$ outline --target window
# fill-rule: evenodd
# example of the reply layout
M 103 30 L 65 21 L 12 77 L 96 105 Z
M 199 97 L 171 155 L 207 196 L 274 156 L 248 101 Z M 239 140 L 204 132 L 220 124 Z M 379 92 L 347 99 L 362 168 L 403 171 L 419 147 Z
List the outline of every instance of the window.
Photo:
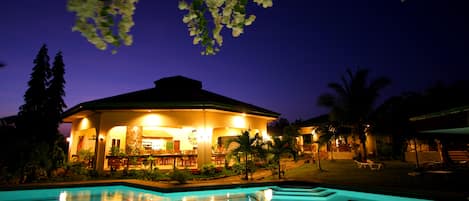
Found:
M 303 138 L 303 144 L 312 144 L 312 134 L 307 134 L 302 136 Z
M 111 147 L 118 147 L 120 150 L 120 139 L 112 139 L 112 142 Z

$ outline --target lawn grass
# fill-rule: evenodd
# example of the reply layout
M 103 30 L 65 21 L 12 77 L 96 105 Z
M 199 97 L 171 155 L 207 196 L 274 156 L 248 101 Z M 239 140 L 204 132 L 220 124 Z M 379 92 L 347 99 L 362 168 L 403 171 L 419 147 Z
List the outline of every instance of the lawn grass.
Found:
M 454 192 L 469 193 L 467 186 L 469 186 L 469 171 L 465 170 L 454 172 L 450 174 L 424 174 L 416 176 L 411 176 L 407 174 L 415 169 L 415 164 L 398 161 L 384 161 L 385 168 L 381 170 L 370 170 L 370 168 L 358 168 L 356 164 L 351 160 L 326 160 L 321 162 L 322 171 L 317 168 L 317 164 L 306 163 L 294 169 L 287 171 L 285 175 L 286 179 L 301 181 L 308 181 L 327 184 L 340 185 L 369 186 L 378 187 L 395 188 L 408 189 L 432 191 L 441 191 Z

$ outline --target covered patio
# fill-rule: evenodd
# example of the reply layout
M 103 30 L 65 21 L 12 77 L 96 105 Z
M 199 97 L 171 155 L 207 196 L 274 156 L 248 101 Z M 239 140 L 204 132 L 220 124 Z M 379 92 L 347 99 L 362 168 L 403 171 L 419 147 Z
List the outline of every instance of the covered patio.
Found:
M 219 166 L 225 166 L 225 155 L 231 148 L 225 142 L 240 135 L 242 131 L 248 131 L 253 136 L 257 134 L 267 137 L 267 123 L 276 119 L 279 115 L 278 113 L 204 90 L 200 81 L 195 80 L 180 76 L 176 76 L 156 80 L 154 88 L 137 91 L 82 103 L 75 106 L 64 113 L 63 122 L 72 123 L 69 150 L 69 159 L 83 160 L 83 152 L 90 156 L 90 166 L 99 171 L 124 168 L 138 168 L 157 167 L 161 169 L 184 168 L 199 168 L 206 164 L 213 164 Z

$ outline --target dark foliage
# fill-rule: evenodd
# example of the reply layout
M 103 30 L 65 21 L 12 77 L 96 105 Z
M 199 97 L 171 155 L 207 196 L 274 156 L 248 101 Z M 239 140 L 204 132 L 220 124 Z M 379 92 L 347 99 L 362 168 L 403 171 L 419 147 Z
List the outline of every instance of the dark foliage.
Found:
M 332 89 L 335 93 L 327 93 L 320 96 L 318 100 L 318 104 L 331 109 L 329 114 L 330 120 L 339 122 L 340 124 L 350 126 L 352 129 L 353 133 L 357 134 L 361 143 L 362 160 L 366 162 L 366 148 L 365 144 L 366 140 L 365 131 L 365 124 L 369 124 L 370 116 L 374 109 L 374 105 L 379 95 L 379 92 L 385 87 L 390 84 L 390 80 L 385 77 L 381 77 L 368 81 L 369 70 L 365 69 L 358 69 L 354 72 L 347 68 L 346 74 L 341 77 L 341 83 L 329 83 L 328 87 Z
M 60 116 L 65 106 L 63 99 L 64 94 L 64 66 L 61 53 L 57 54 L 52 71 L 50 68 L 48 52 L 46 45 L 43 45 L 33 61 L 34 65 L 28 86 L 24 96 L 24 103 L 20 108 L 15 122 L 15 126 L 7 127 L 1 127 L 1 135 L 5 137 L 0 145 L 1 151 L 0 168 L 13 178 L 17 178 L 15 183 L 36 181 L 49 176 L 54 169 L 63 166 L 65 160 L 65 156 L 64 152 L 67 148 L 67 144 L 63 136 L 58 132 L 58 128 L 60 121 Z M 4 182 L 6 178 L 2 178 Z

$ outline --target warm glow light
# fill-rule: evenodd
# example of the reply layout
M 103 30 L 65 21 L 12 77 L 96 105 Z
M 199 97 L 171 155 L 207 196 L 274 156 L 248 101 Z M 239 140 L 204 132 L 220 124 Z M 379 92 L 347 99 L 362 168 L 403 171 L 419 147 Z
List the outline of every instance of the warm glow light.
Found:
M 213 129 L 212 128 L 208 128 L 204 129 L 205 128 L 201 128 L 197 129 L 197 140 L 208 142 L 211 140 L 211 132 L 209 132 Z
M 233 117 L 232 121 L 233 127 L 238 128 L 246 128 L 246 122 L 244 117 L 240 116 L 236 116 L 234 117 Z
M 313 141 L 317 141 L 318 139 L 318 134 L 316 133 L 316 129 L 313 129 L 312 133 Z
M 67 193 L 68 192 L 64 191 L 60 193 L 59 196 L 59 201 L 66 201 Z
M 103 135 L 99 135 L 99 140 L 102 141 L 104 140 L 104 136 Z
M 162 120 L 160 115 L 152 114 L 151 114 L 144 116 L 144 117 L 142 122 L 144 126 L 158 126 L 162 124 Z
M 80 123 L 79 125 L 79 129 L 81 130 L 85 129 L 90 128 L 90 122 L 88 118 L 83 118 Z
M 265 190 L 264 191 L 264 200 L 267 201 L 271 201 L 272 199 L 272 193 L 273 195 L 272 189 L 267 189 Z
M 134 126 L 132 129 L 133 132 L 136 133 L 139 131 L 139 127 L 138 126 Z
M 66 140 L 69 144 L 71 142 L 71 138 L 69 137 L 67 137 Z
M 268 135 L 267 132 L 263 132 L 262 134 L 262 138 L 264 142 L 271 141 L 272 140 L 271 136 Z

